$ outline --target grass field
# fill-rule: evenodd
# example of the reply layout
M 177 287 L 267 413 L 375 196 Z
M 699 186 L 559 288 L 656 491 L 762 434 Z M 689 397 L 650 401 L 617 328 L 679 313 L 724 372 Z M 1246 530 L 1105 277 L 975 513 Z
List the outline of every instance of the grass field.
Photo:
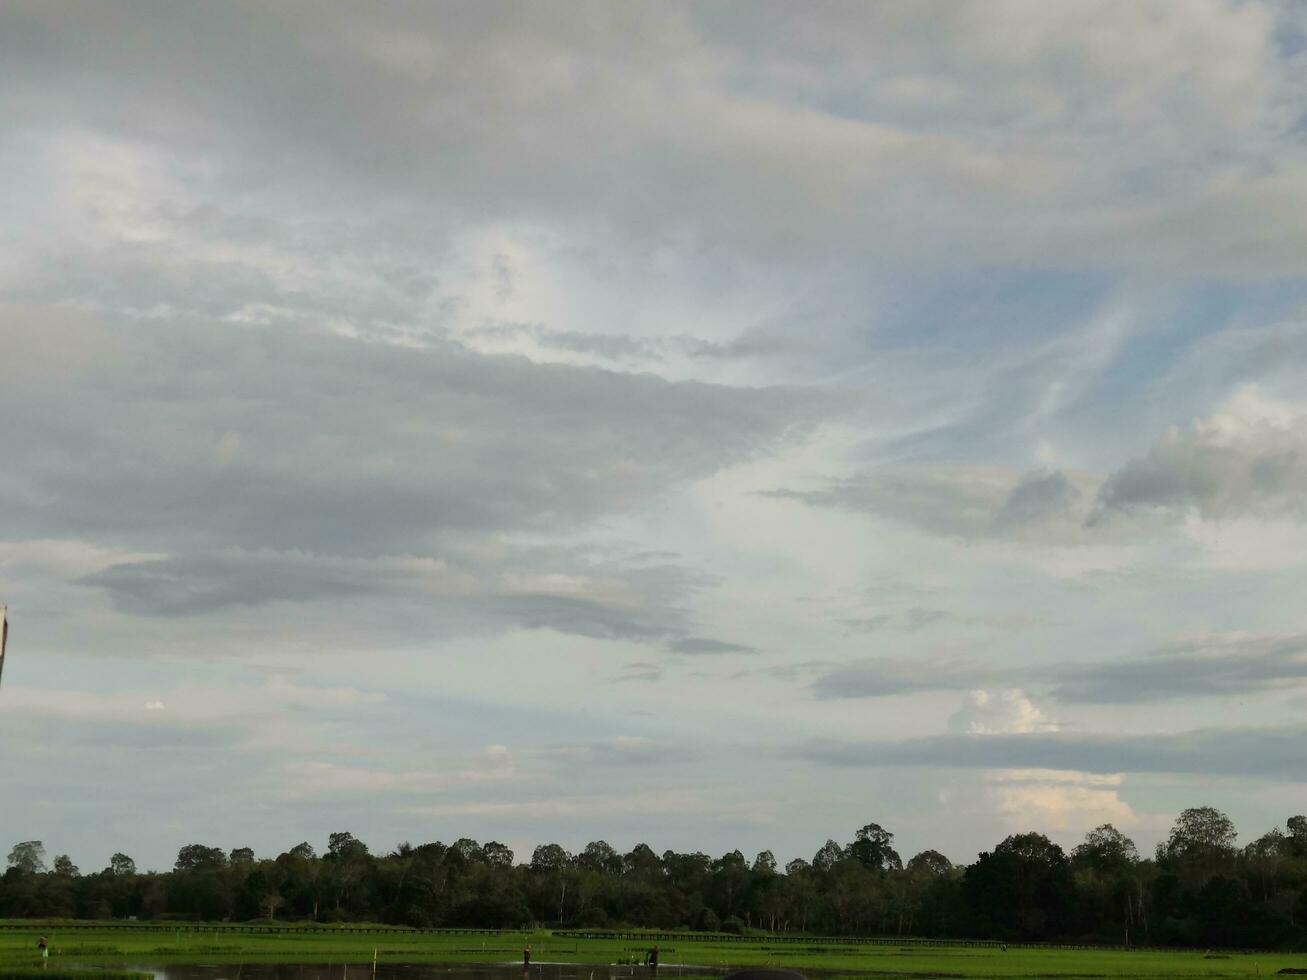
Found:
M 630 939 L 571 939 L 547 932 L 474 934 L 413 933 L 401 930 L 354 933 L 328 927 L 289 933 L 252 933 L 212 927 L 199 930 L 183 925 L 164 931 L 118 931 L 83 922 L 27 924 L 0 930 L 0 980 L 17 968 L 25 973 L 35 962 L 35 941 L 41 934 L 50 937 L 52 953 L 47 980 L 66 980 L 65 970 L 79 965 L 111 969 L 127 964 L 240 963 L 370 963 L 375 949 L 380 963 L 500 963 L 518 960 L 523 943 L 531 943 L 534 961 L 605 965 L 636 954 L 652 944 Z M 1219 956 L 1193 951 L 1074 950 L 1012 947 L 1008 950 L 962 946 L 858 946 L 829 941 L 779 945 L 720 937 L 706 941 L 658 942 L 664 964 L 690 964 L 716 969 L 731 966 L 764 965 L 793 967 L 801 971 L 834 970 L 854 976 L 877 977 L 908 976 L 999 977 L 1234 977 L 1269 976 L 1286 967 L 1307 969 L 1307 954 L 1256 953 Z M 98 980 L 96 972 L 80 975 L 81 980 Z M 102 975 L 99 980 L 122 980 Z

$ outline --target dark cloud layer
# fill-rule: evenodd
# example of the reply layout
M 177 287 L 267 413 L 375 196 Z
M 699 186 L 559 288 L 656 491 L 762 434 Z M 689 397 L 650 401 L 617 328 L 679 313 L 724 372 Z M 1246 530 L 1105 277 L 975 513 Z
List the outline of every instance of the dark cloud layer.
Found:
M 736 653 L 752 653 L 757 651 L 751 646 L 698 636 L 686 636 L 670 642 L 667 647 L 671 652 L 689 655 L 706 655 Z
M 822 397 L 797 391 L 734 389 L 477 355 L 449 346 L 412 349 L 311 333 L 135 324 L 114 332 L 123 352 L 65 382 L 6 386 L 1 408 L 13 423 L 11 449 L 30 461 L 4 500 L 4 535 L 65 533 L 206 536 L 246 547 L 306 548 L 362 554 L 421 549 L 449 534 L 514 529 L 558 529 L 632 506 L 680 482 L 700 478 L 805 431 L 822 409 Z
M 0 46 L 10 76 L 0 106 L 34 130 L 52 118 L 65 127 L 108 130 L 225 159 L 232 186 L 261 191 L 292 174 L 306 195 L 331 199 L 330 187 L 381 207 L 395 207 L 396 194 L 434 197 L 433 218 L 454 214 L 598 221 L 655 242 L 692 233 L 756 255 L 825 256 L 856 252 L 994 263 L 997 251 L 1046 265 L 1076 259 L 1113 267 L 1132 261 L 1169 269 L 1188 260 L 1252 271 L 1296 269 L 1302 243 L 1292 225 L 1266 225 L 1264 199 L 1292 201 L 1297 185 L 1269 180 L 1261 195 L 1241 195 L 1220 180 L 1237 161 L 1259 161 L 1276 116 L 1277 77 L 1262 77 L 1270 19 L 1260 10 L 1183 18 L 1194 44 L 1149 48 L 1142 23 L 1123 12 L 1104 19 L 1091 42 L 1074 4 L 1033 22 L 1022 10 L 961 3 L 910 13 L 873 5 L 796 18 L 782 6 L 760 17 L 754 5 L 687 6 L 662 4 L 390 5 L 384 12 L 361 4 L 189 5 L 9 4 Z M 1139 182 L 1174 161 L 1148 209 L 1117 210 Z M 1030 120 L 1032 83 L 1055 94 L 1060 109 Z M 996 141 L 989 134 L 1015 118 L 1029 119 L 1026 140 Z M 1212 37 L 1225 41 L 1231 68 L 1217 72 L 1203 55 Z M 1194 237 L 1221 239 L 1223 246 L 1167 256 L 1167 247 Z M 1117 71 L 1105 71 L 1089 45 L 1126 51 Z M 1050 54 L 1047 66 L 1010 41 L 1016 33 Z M 1151 141 L 1122 140 L 1126 125 L 1150 127 Z M 1062 203 L 1057 223 L 1046 217 L 1052 203 Z
M 1262 420 L 1224 419 L 1219 416 L 1186 430 L 1173 430 L 1141 457 L 1131 459 L 1109 477 L 1100 488 L 1094 521 L 1103 522 L 1114 514 L 1135 511 L 1159 511 L 1179 515 L 1192 511 L 1211 521 L 1249 515 L 1307 517 L 1307 426 L 1298 418 L 1291 423 Z
M 940 465 L 889 466 L 818 489 L 798 491 L 780 488 L 766 492 L 769 497 L 798 500 L 808 505 L 878 515 L 935 534 L 972 539 L 1007 537 L 1060 541 L 1079 536 L 1075 506 L 1081 495 L 1067 475 L 1058 471 L 1020 475 L 997 468 Z
M 1307 636 L 1241 637 L 1213 637 L 1205 641 L 1171 644 L 1143 656 L 1082 665 L 1066 665 L 1048 672 L 1055 683 L 1050 693 L 1061 701 L 1077 703 L 1122 704 L 1204 697 L 1234 697 L 1307 684 Z
M 1307 637 L 1218 635 L 1201 640 L 1171 643 L 1140 655 L 1090 662 L 1069 662 L 1017 669 L 988 667 L 974 661 L 923 654 L 913 658 L 873 658 L 826 670 L 813 681 L 811 690 L 818 699 L 873 698 L 929 691 L 955 691 L 995 684 L 1038 689 L 1062 703 L 1124 705 L 1206 698 L 1229 698 L 1297 689 L 1307 683 Z
M 914 658 L 880 658 L 847 665 L 822 674 L 815 679 L 811 688 L 813 695 L 820 700 L 851 698 L 875 698 L 942 690 L 962 690 L 982 684 L 994 674 L 979 665 L 963 660 L 930 656 Z
M 187 615 L 243 606 L 382 595 L 462 610 L 447 621 L 482 621 L 601 636 L 691 641 L 679 607 L 700 578 L 666 561 L 653 564 L 617 550 L 590 556 L 563 544 L 560 535 L 646 503 L 667 491 L 803 437 L 830 404 L 822 396 L 797 390 L 732 388 L 480 355 L 443 342 L 420 348 L 363 341 L 306 330 L 134 322 L 97 328 L 108 355 L 91 364 L 19 378 L 0 391 L 0 415 L 11 421 L 6 450 L 26 462 L 0 480 L 0 539 L 74 537 L 145 556 L 117 562 L 82 579 L 86 585 L 104 589 L 126 610 L 154 615 Z M 23 332 L 30 308 L 0 317 L 0 337 Z M 514 535 L 554 536 L 559 545 L 514 543 Z
M 1266 728 L 1202 729 L 1172 734 L 1126 734 L 1049 732 L 1022 734 L 978 734 L 941 736 L 895 741 L 867 742 L 812 742 L 801 753 L 810 760 L 839 766 L 1052 769 L 1099 773 L 1167 773 L 1254 777 L 1293 782 L 1307 781 L 1307 755 L 1301 749 L 1307 738 L 1307 727 L 1298 725 Z

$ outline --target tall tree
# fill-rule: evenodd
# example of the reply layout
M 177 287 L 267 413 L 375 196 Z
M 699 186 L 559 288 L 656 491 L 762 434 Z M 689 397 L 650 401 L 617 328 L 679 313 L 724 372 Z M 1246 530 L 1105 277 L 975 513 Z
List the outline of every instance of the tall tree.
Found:
M 876 823 L 869 823 L 856 832 L 855 839 L 847 848 L 846 853 L 869 869 L 878 871 L 901 867 L 901 859 L 892 846 L 894 835 Z
M 1069 923 L 1074 900 L 1074 884 L 1069 863 L 1061 847 L 1037 832 L 1009 836 L 991 852 L 982 853 L 977 862 L 966 870 L 963 881 L 964 894 L 982 930 L 996 936 L 1039 940 L 1063 934 Z
M 603 873 L 612 873 L 621 869 L 621 859 L 615 849 L 604 840 L 589 842 L 576 859 L 580 866 L 593 871 Z
M 844 849 L 832 839 L 828 839 L 824 845 L 817 851 L 812 860 L 812 867 L 819 872 L 825 873 L 833 869 L 845 856 Z
M 174 866 L 176 871 L 184 871 L 221 868 L 227 865 L 227 856 L 222 849 L 199 844 L 187 844 L 180 849 Z
M 328 856 L 339 859 L 355 858 L 368 855 L 369 851 L 366 845 L 349 832 L 335 832 L 329 835 L 328 844 Z
M 1295 815 L 1287 819 L 1286 826 L 1291 849 L 1296 857 L 1307 858 L 1307 815 Z
M 953 866 L 950 860 L 938 851 L 932 849 L 928 849 L 917 854 L 909 860 L 906 869 L 909 873 L 923 875 L 929 877 L 937 877 L 945 875 L 952 871 Z
M 44 857 L 45 851 L 43 842 L 39 840 L 32 840 L 16 843 L 8 854 L 8 866 L 27 874 L 35 874 L 45 871 Z
M 1157 855 L 1159 864 L 1178 873 L 1187 881 L 1201 880 L 1219 871 L 1228 869 L 1235 855 L 1234 845 L 1237 835 L 1234 825 L 1228 816 L 1215 808 L 1205 806 L 1183 810 L 1177 818 L 1167 839 L 1158 844 Z
M 1136 863 L 1139 857 L 1135 843 L 1109 823 L 1101 825 L 1087 833 L 1085 839 L 1071 852 L 1074 865 L 1091 868 L 1100 873 L 1116 873 Z
M 556 872 L 570 866 L 573 861 L 572 856 L 561 846 L 557 844 L 544 844 L 536 847 L 532 855 L 530 866 L 532 870 L 538 873 Z

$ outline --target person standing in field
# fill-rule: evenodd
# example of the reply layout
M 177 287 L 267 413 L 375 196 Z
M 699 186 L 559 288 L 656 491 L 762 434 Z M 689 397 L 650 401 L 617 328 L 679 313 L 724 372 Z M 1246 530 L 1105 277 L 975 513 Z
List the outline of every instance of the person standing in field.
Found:
M 523 961 L 524 969 L 529 968 L 531 957 L 531 950 L 529 944 L 526 944 L 523 949 Z
M 42 968 L 48 967 L 49 947 L 48 937 L 42 936 L 38 941 L 37 945 L 42 961 Z

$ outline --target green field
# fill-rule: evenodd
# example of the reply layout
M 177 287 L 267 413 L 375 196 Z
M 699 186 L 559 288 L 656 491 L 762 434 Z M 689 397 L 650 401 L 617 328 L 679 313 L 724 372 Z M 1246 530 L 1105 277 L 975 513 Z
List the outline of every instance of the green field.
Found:
M 631 938 L 573 939 L 544 931 L 452 934 L 393 930 L 358 932 L 329 927 L 291 932 L 239 932 L 231 928 L 179 926 L 153 931 L 124 930 L 71 923 L 0 923 L 21 927 L 0 929 L 0 980 L 12 970 L 28 971 L 36 962 L 34 952 L 37 936 L 47 935 L 51 940 L 50 980 L 64 980 L 69 967 L 94 966 L 112 969 L 127 964 L 236 963 L 371 963 L 375 950 L 379 963 L 500 963 L 519 960 L 523 943 L 531 943 L 534 961 L 607 965 L 636 955 L 653 943 Z M 833 970 L 857 977 L 1232 977 L 1269 976 L 1286 967 L 1307 969 L 1307 954 L 1264 953 L 1219 955 L 1193 951 L 1073 950 L 1015 946 L 1006 951 L 988 947 L 891 945 L 869 946 L 826 941 L 786 944 L 716 937 L 706 940 L 658 940 L 664 964 L 689 964 L 717 970 L 729 966 L 764 965 L 793 967 L 802 971 Z

